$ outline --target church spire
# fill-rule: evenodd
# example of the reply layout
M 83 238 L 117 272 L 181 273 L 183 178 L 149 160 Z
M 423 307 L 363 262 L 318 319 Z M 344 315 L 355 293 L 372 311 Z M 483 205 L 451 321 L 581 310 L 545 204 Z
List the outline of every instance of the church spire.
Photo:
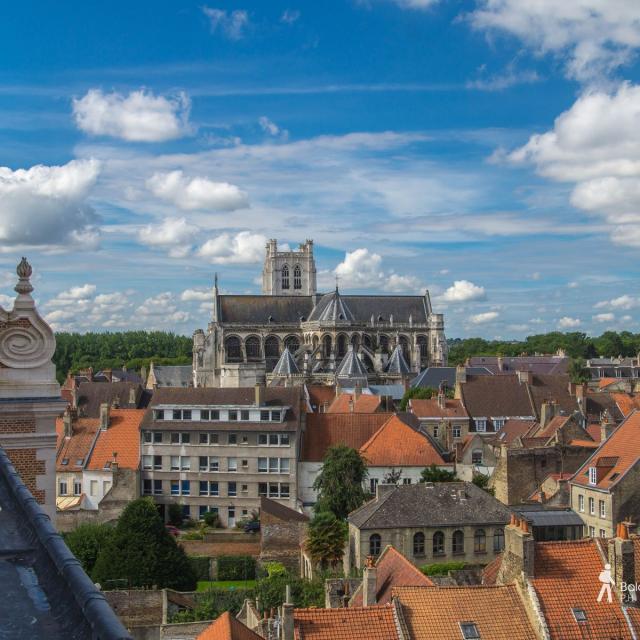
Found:
M 220 321 L 219 314 L 219 303 L 218 280 L 218 275 L 216 271 L 214 274 L 213 301 L 213 304 L 211 322 L 213 323 L 217 323 Z

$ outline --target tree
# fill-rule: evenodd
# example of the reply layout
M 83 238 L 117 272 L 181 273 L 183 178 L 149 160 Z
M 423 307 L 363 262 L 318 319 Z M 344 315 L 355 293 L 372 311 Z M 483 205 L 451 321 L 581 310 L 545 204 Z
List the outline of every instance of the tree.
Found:
M 80 525 L 74 530 L 63 535 L 65 542 L 71 551 L 81 563 L 83 568 L 87 574 L 91 575 L 93 570 L 100 550 L 107 545 L 114 532 L 114 528 L 107 524 L 85 523 Z
M 309 525 L 308 534 L 305 544 L 306 549 L 314 563 L 318 563 L 323 571 L 339 564 L 344 554 L 344 548 L 347 538 L 347 523 L 338 519 L 332 512 L 322 512 L 316 514 Z
M 587 383 L 590 379 L 590 375 L 585 362 L 582 358 L 575 358 L 570 362 L 568 372 L 569 377 L 572 383 L 577 384 L 582 384 Z
M 357 450 L 344 445 L 337 445 L 329 448 L 324 458 L 322 469 L 314 482 L 313 488 L 318 492 L 318 499 L 315 508 L 316 513 L 330 511 L 339 519 L 345 519 L 349 513 L 362 505 L 366 498 L 363 484 L 367 477 L 367 469 L 365 461 Z
M 392 484 L 397 485 L 401 479 L 402 473 L 402 469 L 397 469 L 393 468 L 383 476 L 382 484 Z
M 182 526 L 184 518 L 182 505 L 176 503 L 172 503 L 168 505 L 168 523 L 174 526 L 178 527 Z
M 434 463 L 421 472 L 421 478 L 420 482 L 451 482 L 459 480 L 454 472 L 438 468 Z
M 488 483 L 489 485 L 490 476 L 480 473 L 474 473 L 472 480 L 473 484 L 494 496 L 495 491 L 493 487 L 489 488 Z
M 92 576 L 93 580 L 108 588 L 109 581 L 124 580 L 129 587 L 144 587 L 173 588 L 179 590 L 191 590 L 195 588 L 196 580 L 193 568 L 184 551 L 166 529 L 154 503 L 151 498 L 141 498 L 128 504 L 119 519 L 113 535 L 99 553 Z
M 400 403 L 400 411 L 406 411 L 410 399 L 429 399 L 437 394 L 437 390 L 430 387 L 411 387 L 405 391 L 405 392 Z

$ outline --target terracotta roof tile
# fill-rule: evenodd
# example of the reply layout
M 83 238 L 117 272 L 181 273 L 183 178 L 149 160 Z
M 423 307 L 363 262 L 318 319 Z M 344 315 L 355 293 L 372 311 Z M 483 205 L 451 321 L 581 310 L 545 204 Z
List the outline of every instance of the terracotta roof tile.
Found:
M 360 448 L 360 453 L 366 459 L 368 466 L 416 466 L 445 465 L 444 460 L 428 436 L 415 430 L 396 415 L 388 419 L 386 423 Z
M 197 636 L 196 640 L 262 640 L 261 636 L 257 634 L 240 622 L 227 611 L 220 616 L 213 623 Z
M 365 607 L 356 607 L 333 609 L 294 609 L 295 636 L 296 640 L 399 640 L 400 637 L 396 625 L 393 605 L 388 604 Z
M 481 376 L 468 376 L 466 382 L 461 385 L 462 400 L 469 414 L 473 417 L 488 417 L 492 416 L 517 417 L 523 417 L 534 416 L 535 414 L 525 383 L 521 383 L 516 375 L 510 375 L 490 376 L 485 375 Z
M 97 439 L 87 467 L 90 470 L 102 470 L 107 463 L 113 461 L 113 454 L 117 452 L 117 462 L 120 468 L 136 470 L 139 466 L 140 460 L 140 425 L 146 410 L 140 409 L 110 409 L 110 423 L 108 429 L 104 431 L 99 431 Z
M 321 413 L 307 414 L 306 428 L 302 435 L 300 462 L 319 462 L 323 460 L 325 454 L 329 447 L 341 444 L 358 449 L 387 421 L 392 414 L 384 413 L 363 414 L 349 413 L 339 414 Z
M 611 393 L 611 394 L 623 416 L 626 417 L 635 410 L 640 409 L 640 395 L 632 395 L 625 393 Z
M 502 562 L 502 554 L 497 554 L 493 561 L 486 565 L 482 571 L 482 584 L 486 586 L 493 586 L 496 584 L 498 575 Z
M 100 423 L 99 419 L 93 418 L 80 418 L 73 421 L 73 433 L 71 437 L 64 437 L 64 427 L 62 418 L 56 419 L 56 430 L 58 437 L 58 448 L 56 458 L 56 471 L 63 472 L 81 471 L 84 467 L 96 438 Z M 62 463 L 66 460 L 66 464 Z
M 640 458 L 640 412 L 634 412 L 624 420 L 605 442 L 601 444 L 593 454 L 573 476 L 572 483 L 589 487 L 588 468 L 598 465 L 598 461 L 602 459 L 609 464 L 615 462 L 610 470 L 599 479 L 597 487 L 601 489 L 610 489 Z M 613 461 L 614 457 L 618 460 Z
M 376 561 L 376 604 L 385 604 L 391 601 L 391 592 L 394 587 L 403 586 L 434 586 L 433 582 L 392 546 L 388 544 Z M 355 592 L 350 602 L 350 606 L 362 606 L 362 584 Z
M 369 394 L 361 394 L 353 403 L 353 413 L 374 413 L 381 410 L 381 396 Z M 354 400 L 354 394 L 343 393 L 336 397 L 327 410 L 327 413 L 347 413 L 351 412 L 350 402 Z
M 545 427 L 534 433 L 535 437 L 541 437 L 550 438 L 556 434 L 569 420 L 571 416 L 565 416 L 559 415 L 553 417 Z
M 392 590 L 393 596 L 397 596 L 412 640 L 459 640 L 463 637 L 459 623 L 472 623 L 476 625 L 480 638 L 494 640 L 535 640 L 537 636 L 529 621 L 523 602 L 515 585 L 505 586 L 437 587 L 397 587 Z
M 501 444 L 510 445 L 517 437 L 524 436 L 539 426 L 535 420 L 530 420 L 510 419 L 505 422 L 503 428 L 495 435 L 494 444 Z
M 469 418 L 468 414 L 461 401 L 457 399 L 445 399 L 445 406 L 440 408 L 437 397 L 429 399 L 411 399 L 409 402 L 410 409 L 413 414 L 420 418 L 442 417 L 461 418 Z
M 315 411 L 319 411 L 322 406 L 326 404 L 327 408 L 332 403 L 336 396 L 335 386 L 319 385 L 307 385 L 306 387 L 309 397 L 310 402 Z
M 601 425 L 598 423 L 594 423 L 587 425 L 586 430 L 595 443 L 600 443 L 601 439 Z
M 619 382 L 621 380 L 618 378 L 611 378 L 607 377 L 605 378 L 601 378 L 598 382 L 598 387 L 599 389 L 603 389 L 612 384 Z

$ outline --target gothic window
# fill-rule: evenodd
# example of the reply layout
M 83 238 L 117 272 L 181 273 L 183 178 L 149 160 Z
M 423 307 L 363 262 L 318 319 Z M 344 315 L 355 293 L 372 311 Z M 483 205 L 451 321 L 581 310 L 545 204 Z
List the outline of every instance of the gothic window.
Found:
M 322 342 L 323 348 L 323 355 L 325 358 L 329 358 L 331 354 L 332 346 L 332 340 L 331 336 L 327 335 L 326 334 L 323 338 Z
M 245 348 L 247 356 L 247 361 L 259 361 L 262 359 L 261 352 L 260 339 L 255 336 L 251 336 L 246 339 L 245 344 Z
M 358 334 L 353 334 L 351 338 L 351 343 L 355 350 L 357 351 L 359 346 L 360 338 Z
M 265 341 L 265 358 L 279 358 L 280 354 L 279 345 L 279 339 L 275 336 L 272 335 L 267 337 Z
M 477 529 L 474 534 L 474 553 L 486 553 L 486 535 L 484 529 Z
M 298 337 L 294 336 L 290 336 L 285 339 L 285 344 L 289 349 L 289 350 L 293 355 L 300 347 L 300 343 Z
M 389 351 L 389 340 L 388 336 L 384 335 L 380 335 L 379 338 L 379 346 L 382 352 L 384 353 L 388 353 Z
M 422 335 L 417 335 L 417 343 L 419 347 L 420 353 L 420 358 L 428 358 L 428 344 L 426 336 Z
M 421 556 L 425 555 L 425 535 L 421 532 L 417 532 L 413 537 L 413 556 Z
M 381 547 L 381 536 L 378 534 L 372 534 L 369 539 L 369 555 L 376 556 L 380 555 Z
M 282 282 L 282 289 L 287 289 L 287 291 L 290 287 L 289 274 L 289 269 L 287 265 L 284 265 L 282 269 L 282 276 L 281 274 Z
M 231 363 L 232 362 L 242 362 L 242 354 L 241 343 L 240 339 L 236 336 L 231 336 L 225 339 L 225 343 L 226 361 Z
M 296 265 L 294 269 L 294 289 L 299 290 L 302 288 L 302 273 L 301 269 L 299 265 Z
M 439 555 L 445 553 L 445 539 L 443 531 L 436 531 L 433 535 L 433 543 L 432 545 L 433 555 Z
M 453 533 L 452 540 L 452 554 L 464 554 L 464 534 L 462 530 L 457 530 Z
M 340 334 L 337 339 L 337 357 L 341 358 L 345 356 L 347 351 L 347 338 L 345 334 Z
M 406 336 L 400 336 L 399 341 L 400 346 L 404 357 L 408 364 L 410 362 L 409 345 L 409 344 L 408 340 Z
M 372 336 L 368 334 L 364 334 L 363 338 L 363 342 L 364 346 L 370 349 L 374 349 L 374 342 Z

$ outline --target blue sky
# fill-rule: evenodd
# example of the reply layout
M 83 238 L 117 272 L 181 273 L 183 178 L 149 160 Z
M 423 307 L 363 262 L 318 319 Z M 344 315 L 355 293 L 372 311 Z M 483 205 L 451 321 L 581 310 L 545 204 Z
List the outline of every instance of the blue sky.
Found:
M 331 287 L 337 274 L 344 291 L 415 293 L 429 287 L 435 309 L 446 313 L 447 335 L 514 338 L 549 330 L 640 330 L 635 310 L 640 307 L 637 258 L 640 245 L 640 91 L 639 80 L 640 4 L 625 0 L 523 1 L 517 0 L 351 0 L 316 2 L 211 2 L 22 3 L 3 7 L 0 27 L 0 305 L 11 306 L 14 265 L 26 254 L 35 268 L 36 297 L 47 319 L 59 330 L 162 328 L 188 334 L 207 323 L 214 271 L 226 292 L 257 292 L 266 237 L 291 245 L 313 237 L 321 288 Z

